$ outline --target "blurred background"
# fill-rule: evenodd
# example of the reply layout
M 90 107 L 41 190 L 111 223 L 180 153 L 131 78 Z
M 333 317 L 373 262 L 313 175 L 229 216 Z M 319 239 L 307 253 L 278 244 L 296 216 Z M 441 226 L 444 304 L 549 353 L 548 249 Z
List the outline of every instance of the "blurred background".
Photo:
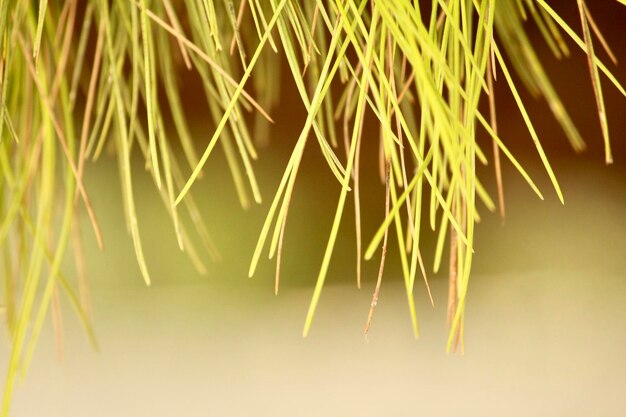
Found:
M 564 62 L 553 58 L 532 24 L 528 25 L 546 68 L 590 149 L 576 156 L 545 103 L 526 96 L 529 109 L 564 192 L 565 206 L 558 202 L 517 109 L 503 81 L 496 82 L 500 133 L 547 197 L 541 202 L 509 164 L 504 164 L 506 220 L 481 209 L 465 324 L 465 355 L 445 354 L 447 273 L 429 274 L 436 304 L 432 309 L 423 285 L 415 287 L 421 337 L 413 339 L 399 264 L 390 250 L 381 295 L 369 336 L 363 334 L 380 256 L 364 264 L 362 290 L 355 286 L 355 249 L 352 210 L 348 208 L 310 336 L 302 340 L 301 332 L 340 190 L 316 146 L 308 147 L 287 223 L 279 296 L 273 295 L 274 262 L 263 260 L 254 278 L 247 278 L 248 265 L 267 209 L 304 119 L 304 110 L 285 76 L 281 106 L 274 110 L 269 147 L 262 148 L 256 167 L 265 202 L 244 211 L 239 205 L 223 155 L 214 154 L 193 191 L 223 259 L 201 276 L 177 247 L 173 227 L 148 175 L 135 174 L 139 221 L 154 285 L 145 288 L 125 226 L 115 157 L 109 156 L 88 167 L 88 187 L 100 190 L 91 197 L 105 237 L 106 251 L 102 254 L 86 232 L 86 259 L 99 352 L 94 352 L 70 306 L 63 305 L 64 348 L 62 361 L 58 361 L 52 326 L 47 326 L 27 377 L 15 392 L 13 416 L 125 416 L 374 415 L 571 416 L 623 416 L 626 374 L 626 100 L 607 82 L 603 83 L 616 163 L 605 166 L 602 140 L 585 56 L 571 43 L 572 56 Z M 614 72 L 622 83 L 626 83 L 626 8 L 611 0 L 602 0 L 588 5 L 621 63 Z M 373 234 L 384 216 L 384 187 L 377 177 L 376 144 L 363 148 L 364 244 Z M 183 86 L 196 120 L 197 149 L 203 149 L 213 129 L 205 123 L 193 79 Z M 552 2 L 574 28 L 580 27 L 575 2 Z M 423 255 L 431 271 L 434 248 L 434 239 L 424 239 Z M 479 172 L 489 191 L 496 195 L 491 165 Z M 10 346 L 3 338 L 0 357 L 7 358 Z M 481 132 L 485 150 L 490 142 Z

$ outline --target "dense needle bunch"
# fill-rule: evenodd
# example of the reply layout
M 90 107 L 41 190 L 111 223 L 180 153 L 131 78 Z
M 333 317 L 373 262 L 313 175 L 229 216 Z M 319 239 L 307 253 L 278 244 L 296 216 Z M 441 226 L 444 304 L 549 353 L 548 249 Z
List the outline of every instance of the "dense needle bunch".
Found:
M 277 259 L 276 288 L 278 292 L 281 248 L 300 164 L 308 141 L 319 148 L 341 191 L 304 328 L 307 335 L 320 297 L 349 194 L 356 212 L 357 282 L 360 286 L 360 264 L 382 248 L 379 275 L 366 327 L 370 325 L 376 305 L 390 234 L 397 242 L 414 334 L 419 333 L 413 295 L 416 280 L 424 280 L 428 292 L 427 268 L 420 252 L 420 224 L 427 224 L 438 233 L 433 270 L 439 270 L 446 246 L 449 253 L 449 349 L 462 345 L 465 304 L 473 253 L 474 228 L 481 207 L 505 213 L 500 163 L 510 162 L 538 195 L 542 194 L 497 133 L 494 79 L 511 91 L 544 167 L 561 201 L 562 193 L 511 74 L 515 72 L 526 90 L 545 99 L 576 151 L 584 149 L 584 143 L 544 71 L 524 28 L 532 19 L 556 57 L 568 56 L 570 40 L 586 53 L 608 164 L 612 158 L 600 77 L 605 76 L 624 96 L 626 91 L 593 51 L 597 42 L 615 60 L 584 0 L 577 0 L 581 29 L 572 28 L 543 0 L 322 1 L 256 0 L 128 0 L 52 1 L 0 0 L 0 150 L 2 307 L 13 343 L 2 412 L 6 416 L 17 373 L 26 371 L 48 310 L 58 322 L 60 298 L 66 297 L 74 307 L 92 340 L 87 285 L 82 272 L 81 237 L 77 216 L 84 210 L 100 247 L 104 244 L 83 178 L 86 163 L 109 149 L 117 154 L 127 224 L 143 279 L 150 284 L 149 268 L 144 259 L 133 190 L 134 159 L 141 157 L 172 219 L 174 236 L 200 272 L 204 271 L 203 256 L 194 246 L 190 231 L 197 233 L 211 258 L 218 257 L 193 196 L 193 186 L 217 145 L 224 150 L 241 205 L 262 201 L 252 164 L 259 144 L 268 142 L 267 127 L 278 104 L 281 71 L 288 68 L 307 116 L 269 210 L 249 269 L 252 276 L 265 247 Z M 362 141 L 380 142 L 380 175 L 386 189 L 386 219 L 367 246 L 361 246 L 359 164 Z M 200 154 L 191 133 L 179 87 L 184 72 L 195 72 L 201 81 L 207 108 L 215 127 Z M 493 161 L 498 186 L 496 204 L 476 174 L 476 165 Z M 77 261 L 77 285 L 60 270 L 69 245 Z M 364 117 L 372 117 L 380 127 L 376 135 L 363 133 Z M 492 149 L 482 149 L 475 139 L 479 130 L 492 138 Z

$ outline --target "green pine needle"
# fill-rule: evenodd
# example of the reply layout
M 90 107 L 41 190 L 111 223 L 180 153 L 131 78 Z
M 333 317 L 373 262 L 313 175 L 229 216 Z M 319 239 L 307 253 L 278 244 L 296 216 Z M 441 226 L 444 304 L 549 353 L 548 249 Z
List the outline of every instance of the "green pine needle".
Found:
M 195 246 L 194 231 L 211 260 L 220 259 L 191 189 L 202 177 L 216 147 L 223 147 L 235 191 L 243 207 L 263 201 L 254 169 L 258 146 L 270 143 L 267 128 L 280 101 L 281 77 L 290 76 L 307 115 L 269 207 L 248 270 L 252 277 L 265 249 L 277 262 L 275 288 L 278 292 L 282 250 L 291 200 L 298 191 L 297 176 L 308 144 L 319 148 L 340 192 L 303 330 L 303 336 L 309 335 L 329 270 L 350 193 L 354 200 L 357 283 L 361 285 L 361 262 L 393 247 L 398 249 L 413 334 L 419 335 L 415 294 L 418 269 L 433 304 L 421 250 L 421 226 L 428 225 L 436 232 L 434 271 L 441 269 L 445 251 L 449 249 L 448 350 L 463 349 L 465 312 L 474 251 L 475 226 L 484 211 L 505 210 L 500 161 L 510 164 L 542 200 L 542 193 L 498 132 L 495 102 L 496 89 L 509 89 L 558 198 L 563 202 L 563 193 L 520 89 L 544 99 L 576 152 L 587 146 L 550 80 L 536 51 L 538 42 L 525 33 L 533 24 L 557 59 L 567 59 L 570 39 L 586 54 L 608 164 L 613 160 L 601 74 L 625 97 L 626 88 L 596 54 L 598 41 L 612 61 L 616 60 L 584 0 L 577 0 L 581 26 L 571 26 L 544 0 L 359 1 L 351 0 L 300 2 L 284 0 L 86 1 L 0 1 L 0 191 L 0 238 L 3 275 L 1 302 L 12 342 L 1 415 L 7 416 L 17 376 L 29 369 L 46 315 L 58 316 L 60 300 L 73 306 L 92 344 L 96 346 L 85 288 L 61 269 L 68 253 L 81 257 L 77 216 L 85 209 L 100 248 L 105 244 L 83 180 L 87 163 L 111 151 L 117 156 L 126 222 L 142 277 L 147 285 L 152 282 L 144 254 L 134 186 L 137 169 L 146 169 L 172 221 L 171 234 L 199 272 L 206 272 L 205 253 Z M 380 149 L 380 178 L 385 184 L 385 218 L 362 252 L 360 159 L 362 144 L 375 144 L 362 149 Z M 196 74 L 204 96 L 205 111 L 215 127 L 198 153 L 185 101 L 179 90 L 186 74 Z M 497 206 L 475 166 L 492 162 L 484 141 L 492 148 L 498 191 Z M 370 330 L 384 272 L 384 254 L 365 329 Z M 379 129 L 362 129 L 367 119 L 374 121 Z M 489 120 L 482 115 L 483 104 L 490 104 Z

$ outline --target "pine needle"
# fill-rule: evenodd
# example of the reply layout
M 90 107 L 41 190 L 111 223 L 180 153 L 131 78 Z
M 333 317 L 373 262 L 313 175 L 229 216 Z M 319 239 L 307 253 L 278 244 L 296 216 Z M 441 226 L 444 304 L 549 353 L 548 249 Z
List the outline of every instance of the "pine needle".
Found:
M 27 372 L 46 319 L 50 313 L 60 353 L 63 303 L 69 301 L 95 348 L 79 216 L 83 205 L 100 249 L 105 245 L 88 193 L 98 192 L 85 184 L 88 162 L 113 153 L 117 158 L 124 216 L 141 275 L 148 286 L 151 282 L 139 225 L 142 214 L 135 202 L 136 169 L 145 169 L 172 222 L 171 236 L 201 274 L 207 273 L 206 255 L 215 262 L 221 260 L 191 189 L 204 173 L 215 148 L 221 146 L 241 207 L 263 202 L 254 167 L 258 146 L 267 144 L 271 112 L 281 111 L 281 89 L 289 76 L 306 114 L 261 229 L 248 272 L 252 276 L 267 245 L 269 258 L 276 256 L 274 292 L 291 272 L 284 262 L 287 224 L 300 169 L 311 135 L 340 191 L 302 333 L 309 334 L 330 269 L 349 193 L 354 201 L 357 288 L 367 284 L 361 264 L 383 250 L 365 329 L 368 333 L 379 299 L 384 265 L 395 238 L 413 334 L 418 335 L 415 280 L 420 272 L 431 306 L 435 303 L 424 264 L 422 226 L 434 230 L 433 271 L 438 271 L 448 250 L 448 351 L 463 351 L 468 290 L 474 254 L 474 231 L 485 209 L 505 215 L 503 170 L 508 163 L 541 200 L 544 195 L 509 148 L 497 121 L 496 80 L 511 93 L 560 202 L 564 196 L 521 90 L 544 99 L 577 153 L 586 146 L 544 68 L 546 63 L 536 52 L 541 41 L 562 61 L 569 56 L 568 37 L 586 54 L 608 164 L 613 160 L 601 74 L 625 97 L 626 88 L 596 54 L 598 42 L 614 65 L 617 59 L 584 0 L 576 0 L 583 34 L 579 35 L 545 0 L 431 1 L 430 8 L 408 1 L 325 1 L 305 2 L 245 0 L 125 1 L 88 0 L 84 6 L 76 0 L 59 4 L 41 0 L 34 2 L 0 1 L 0 171 L 4 180 L 0 184 L 0 240 L 4 290 L 2 299 L 12 343 L 0 416 L 7 416 L 17 377 Z M 364 236 L 361 194 L 367 176 L 361 174 L 361 152 L 379 152 L 379 181 L 385 186 L 385 217 L 371 236 Z M 201 154 L 197 151 L 191 115 L 183 92 L 188 76 L 198 79 L 210 125 L 215 126 Z M 477 172 L 476 165 L 494 163 L 496 200 Z M 66 276 L 61 268 L 71 245 L 78 279 Z M 530 24 L 539 29 L 540 39 L 528 35 Z M 491 153 L 483 147 L 482 136 L 491 142 Z M 341 134 L 345 152 L 337 152 Z M 480 112 L 488 104 L 488 118 Z M 364 252 L 362 239 L 370 239 Z

